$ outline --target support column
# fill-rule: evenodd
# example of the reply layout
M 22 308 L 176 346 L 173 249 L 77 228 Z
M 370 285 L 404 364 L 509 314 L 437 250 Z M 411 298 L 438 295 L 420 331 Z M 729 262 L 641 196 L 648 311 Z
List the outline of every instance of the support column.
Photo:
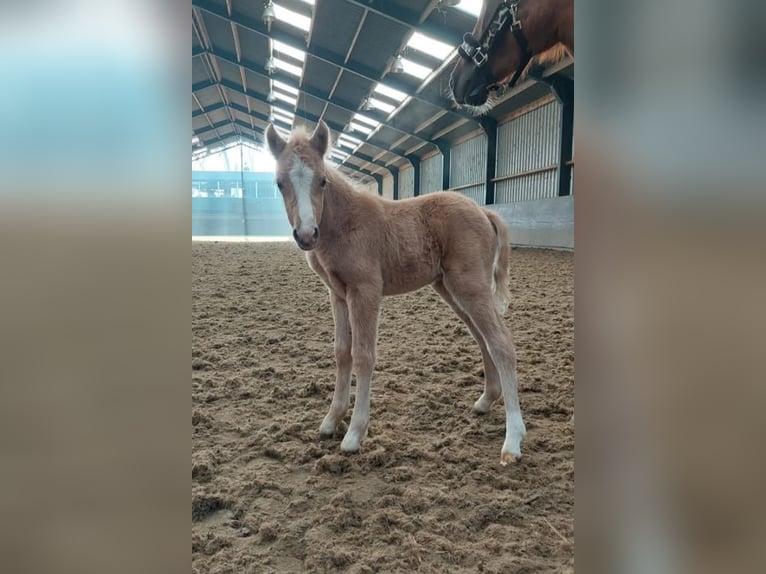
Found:
M 442 190 L 446 190 L 450 188 L 450 183 L 451 175 L 450 177 L 451 165 L 451 147 L 449 143 L 438 139 L 435 143 L 443 156 L 443 167 L 442 186 Z
M 484 117 L 480 119 L 480 123 L 487 136 L 487 154 L 485 174 L 485 204 L 490 205 L 495 203 L 495 184 L 494 179 L 496 176 L 496 167 L 497 159 L 496 155 L 497 139 L 497 122 L 494 118 Z
M 376 180 L 378 187 L 378 194 L 379 196 L 383 196 L 383 176 L 379 174 L 369 174 Z
M 413 193 L 415 197 L 420 195 L 420 183 L 421 165 L 420 158 L 413 154 L 405 156 L 410 162 L 413 167 L 414 172 Z
M 393 166 L 388 168 L 392 176 L 393 180 L 393 200 L 399 200 L 399 169 Z
M 570 163 L 572 159 L 573 141 L 574 99 L 574 81 L 558 74 L 548 77 L 548 83 L 561 106 L 561 126 L 559 143 L 558 174 L 558 196 L 570 196 L 572 167 Z

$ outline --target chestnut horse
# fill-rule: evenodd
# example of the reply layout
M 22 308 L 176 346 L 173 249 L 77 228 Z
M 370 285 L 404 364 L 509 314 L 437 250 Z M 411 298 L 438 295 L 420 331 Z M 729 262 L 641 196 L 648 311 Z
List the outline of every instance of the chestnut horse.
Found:
M 503 395 L 506 415 L 506 434 L 500 457 L 503 465 L 521 457 L 520 444 L 526 432 L 520 409 L 517 390 L 516 357 L 511 333 L 502 318 L 509 301 L 508 276 L 510 247 L 507 227 L 499 216 L 457 193 L 438 193 L 394 202 L 357 191 L 340 172 L 324 162 L 332 138 L 326 124 L 321 121 L 312 135 L 296 130 L 286 142 L 270 124 L 266 133 L 269 149 L 277 161 L 276 176 L 297 245 L 305 251 L 309 266 L 328 288 L 335 325 L 336 384 L 331 406 L 319 429 L 322 436 L 331 436 L 349 408 L 351 373 L 356 373 L 356 397 L 350 423 L 339 448 L 344 452 L 357 452 L 368 430 L 371 380 L 376 356 L 377 328 L 382 297 L 414 291 L 430 284 L 461 319 L 481 347 L 485 376 L 484 392 L 473 406 L 476 413 L 487 413 L 493 402 Z
M 521 77 L 531 60 L 537 65 L 560 60 L 566 56 L 566 50 L 574 58 L 574 0 L 486 0 L 473 31 L 464 36 L 464 40 L 458 51 L 460 56 L 450 76 L 450 90 L 455 102 L 477 113 L 483 113 L 489 110 L 492 104 L 490 94 L 504 85 L 513 86 Z

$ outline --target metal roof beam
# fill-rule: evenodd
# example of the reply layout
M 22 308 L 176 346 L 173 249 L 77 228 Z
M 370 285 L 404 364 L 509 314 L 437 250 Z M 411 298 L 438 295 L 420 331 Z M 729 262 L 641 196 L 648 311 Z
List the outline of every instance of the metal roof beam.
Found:
M 223 79 L 219 84 L 229 89 L 241 93 L 258 101 L 271 105 L 279 107 L 280 104 L 276 101 L 271 103 L 260 94 L 251 90 L 245 90 L 241 87 L 230 81 Z M 382 124 L 385 126 L 405 134 L 406 137 L 414 137 L 422 142 L 421 147 L 424 145 L 435 145 L 430 141 L 407 131 L 388 124 Z M 204 81 L 192 85 L 192 93 L 202 90 L 218 85 L 214 82 L 210 81 Z M 393 151 L 388 144 L 376 144 L 373 139 L 368 139 L 364 142 L 389 152 L 400 157 L 405 157 Z M 352 114 L 357 112 L 336 101 L 332 101 L 317 97 L 317 99 L 328 102 L 337 107 Z M 233 62 L 236 65 L 240 65 L 255 74 L 261 74 L 245 64 L 237 64 Z M 271 78 L 283 81 L 281 76 L 274 74 Z M 296 115 L 307 116 L 311 115 L 304 112 L 297 112 Z M 292 109 L 285 107 L 284 109 L 296 114 Z M 315 97 L 312 93 L 304 92 Z M 365 114 L 372 118 L 372 114 Z M 267 79 L 269 76 L 262 74 Z M 215 52 L 216 57 L 220 57 Z M 339 131 L 343 131 L 341 126 Z
M 236 66 L 240 66 L 252 73 L 267 79 L 277 80 L 292 86 L 315 99 L 331 104 L 351 114 L 361 113 L 389 128 L 420 140 L 426 143 L 431 143 L 428 139 L 414 132 L 403 127 L 396 122 L 387 121 L 387 115 L 381 112 L 373 110 L 358 110 L 353 104 L 333 98 L 328 99 L 319 92 L 304 86 L 295 86 L 295 76 L 280 72 L 276 72 L 270 76 L 251 63 L 244 61 L 239 62 L 226 52 L 222 50 L 211 50 L 207 53 L 221 60 Z
M 211 105 L 204 109 L 201 109 L 192 113 L 192 117 L 193 119 L 202 115 L 205 115 L 226 107 L 226 105 L 222 103 Z
M 230 104 L 218 104 L 216 110 L 225 107 L 235 111 L 246 114 L 267 124 L 269 123 L 268 116 L 255 112 L 251 112 L 245 107 L 230 101 Z M 381 169 L 389 169 L 386 165 L 374 161 L 372 157 L 357 151 L 353 152 L 344 152 L 357 159 L 362 162 L 375 166 Z M 211 127 L 202 128 L 193 132 L 198 135 L 232 124 L 229 120 L 218 123 Z M 234 122 L 237 126 L 244 127 L 255 132 L 259 135 L 264 135 L 264 129 L 260 128 L 255 128 L 240 120 L 234 118 Z M 295 116 L 317 123 L 319 118 L 310 114 L 303 116 Z M 330 128 L 338 132 L 342 132 L 342 127 L 330 122 L 326 122 Z M 288 106 L 276 105 L 275 108 L 292 112 Z M 239 90 L 234 90 L 250 97 L 254 97 L 249 94 L 245 94 Z
M 345 0 L 346 2 L 366 9 L 389 20 L 410 28 L 414 28 L 421 33 L 426 34 L 445 43 L 457 46 L 462 40 L 462 33 L 454 33 L 447 29 L 429 24 L 423 21 L 431 14 L 432 10 L 427 10 L 427 12 L 421 15 L 398 7 L 382 0 Z
M 387 169 L 386 164 L 376 162 L 372 157 L 357 151 L 352 154 L 349 150 L 349 154 L 361 160 L 377 166 L 383 169 Z M 314 123 L 318 123 L 319 117 L 312 114 L 303 113 L 301 114 L 294 114 L 296 118 L 303 119 Z M 231 88 L 224 83 L 224 86 L 263 103 L 270 104 L 267 100 L 235 88 Z M 271 102 L 270 105 L 279 110 L 285 111 L 293 114 L 294 112 L 285 104 L 275 102 Z M 343 133 L 343 126 L 325 120 L 329 128 L 339 133 Z M 232 109 L 244 113 L 248 113 L 246 108 L 232 102 L 227 106 Z M 251 116 L 268 123 L 268 116 L 252 111 Z
M 330 51 L 313 46 L 308 46 L 290 34 L 274 30 L 269 32 L 261 21 L 235 12 L 229 17 L 225 8 L 208 0 L 193 0 L 193 5 L 200 10 L 234 23 L 259 35 L 279 41 L 296 49 L 306 52 L 306 54 L 360 76 L 370 81 L 375 82 L 383 81 L 377 71 L 355 63 L 345 63 Z M 453 103 L 447 98 L 439 96 L 432 97 L 419 94 L 418 89 L 388 74 L 385 78 L 385 83 L 418 101 L 442 108 L 448 109 L 453 114 L 475 121 L 474 117 L 453 108 Z
M 193 130 L 193 134 L 199 136 L 208 132 L 217 130 L 228 126 L 237 124 L 241 125 L 245 125 L 249 129 L 251 129 L 250 126 L 239 120 L 233 119 L 231 120 L 224 120 L 213 125 L 195 130 Z

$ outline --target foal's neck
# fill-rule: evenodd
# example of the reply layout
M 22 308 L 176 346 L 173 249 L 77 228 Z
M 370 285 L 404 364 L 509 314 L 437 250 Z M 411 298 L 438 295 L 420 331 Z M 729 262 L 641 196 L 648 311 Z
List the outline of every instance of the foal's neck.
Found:
M 322 218 L 319 226 L 321 236 L 325 242 L 332 242 L 348 231 L 352 217 L 351 213 L 353 206 L 356 202 L 357 194 L 350 183 L 337 170 L 328 167 L 327 171 L 331 174 L 328 180 L 328 186 L 324 193 Z

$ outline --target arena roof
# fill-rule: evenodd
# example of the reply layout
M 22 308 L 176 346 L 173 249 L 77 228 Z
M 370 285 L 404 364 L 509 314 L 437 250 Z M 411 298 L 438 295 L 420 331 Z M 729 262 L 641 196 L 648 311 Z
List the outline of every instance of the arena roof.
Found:
M 438 144 L 448 144 L 480 128 L 479 119 L 459 109 L 446 97 L 451 70 L 462 35 L 473 28 L 482 0 L 464 0 L 454 7 L 437 0 L 274 0 L 275 18 L 269 27 L 262 18 L 266 3 L 260 0 L 192 0 L 192 100 L 193 158 L 201 148 L 210 153 L 236 142 L 249 142 L 261 148 L 269 120 L 286 131 L 299 123 L 312 130 L 320 118 L 329 124 L 336 142 L 331 155 L 347 173 L 384 174 L 436 149 Z M 528 79 L 509 92 L 488 115 L 497 119 L 549 93 L 546 85 Z M 573 76 L 571 59 L 550 69 Z M 390 71 L 398 53 L 405 72 Z M 271 74 L 265 69 L 271 57 L 275 68 Z

